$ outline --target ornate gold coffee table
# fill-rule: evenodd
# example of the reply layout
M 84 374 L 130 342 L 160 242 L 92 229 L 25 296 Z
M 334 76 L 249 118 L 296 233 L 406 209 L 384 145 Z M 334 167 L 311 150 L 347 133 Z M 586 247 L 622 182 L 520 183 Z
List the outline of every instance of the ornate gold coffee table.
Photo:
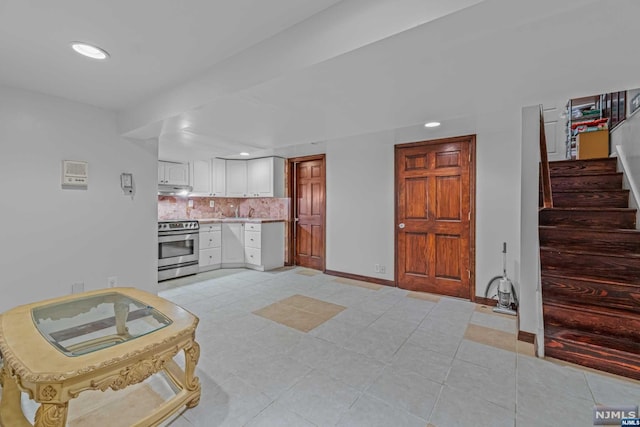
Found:
M 20 395 L 23 391 L 40 404 L 35 416 L 35 426 L 65 426 L 69 401 L 87 390 L 119 390 L 142 381 L 163 370 L 178 393 L 138 422 L 136 426 L 157 425 L 183 406 L 194 407 L 199 403 L 201 390 L 199 380 L 194 374 L 200 351 L 195 339 L 198 318 L 180 307 L 160 297 L 132 288 L 114 288 L 72 295 L 17 307 L 0 315 L 0 351 L 5 361 L 0 377 L 3 388 L 0 403 L 0 425 L 4 427 L 32 426 L 21 410 Z M 186 354 L 184 371 L 173 359 L 182 350 Z

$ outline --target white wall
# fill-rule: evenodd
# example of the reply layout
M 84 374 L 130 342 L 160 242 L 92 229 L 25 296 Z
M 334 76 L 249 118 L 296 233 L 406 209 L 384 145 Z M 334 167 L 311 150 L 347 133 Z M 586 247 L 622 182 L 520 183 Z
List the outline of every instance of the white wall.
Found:
M 502 273 L 502 242 L 508 243 L 508 273 L 517 286 L 519 282 L 519 263 L 520 159 L 521 123 L 520 111 L 515 110 L 482 116 L 472 122 L 460 122 L 431 131 L 419 126 L 331 141 L 327 142 L 327 269 L 390 280 L 394 280 L 394 144 L 476 133 L 476 294 L 483 297 L 487 282 L 494 276 Z M 376 274 L 373 269 L 376 262 L 387 266 L 386 274 Z
M 3 194 L 0 198 L 0 312 L 17 305 L 71 293 L 72 283 L 83 282 L 85 290 L 107 287 L 107 276 L 118 276 L 119 285 L 136 287 L 155 292 L 157 268 L 157 206 L 156 202 L 157 170 L 157 141 L 134 143 L 118 137 L 115 114 L 94 107 L 22 90 L 0 86 L 0 180 Z M 89 185 L 87 190 L 62 190 L 61 185 L 61 163 L 63 159 L 89 161 Z M 124 195 L 120 187 L 121 172 L 133 173 L 136 190 L 134 197 Z
M 327 143 L 326 166 L 326 269 L 390 280 L 394 280 L 394 138 L 393 132 L 384 132 L 332 141 Z M 384 265 L 387 269 L 384 274 L 374 272 L 374 264 Z

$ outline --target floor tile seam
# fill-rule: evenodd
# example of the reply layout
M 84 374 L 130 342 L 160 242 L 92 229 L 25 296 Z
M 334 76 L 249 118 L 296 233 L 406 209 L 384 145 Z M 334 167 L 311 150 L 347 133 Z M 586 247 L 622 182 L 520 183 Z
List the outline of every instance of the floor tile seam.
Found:
M 513 405 L 509 405 L 510 407 L 505 406 L 499 403 L 491 401 L 486 398 L 482 394 L 477 396 L 482 400 L 490 404 L 492 404 L 501 408 L 509 411 L 513 411 L 515 417 L 517 406 L 517 396 L 514 397 Z M 450 388 L 461 392 L 465 392 L 470 395 L 469 391 L 454 385 L 450 384 L 445 381 L 445 383 L 443 383 L 443 387 L 446 386 Z M 515 386 L 514 389 L 515 392 Z
M 349 410 L 353 405 L 361 396 L 363 393 L 362 391 L 353 387 L 348 384 L 344 383 L 343 381 L 332 378 L 332 380 L 338 382 L 343 386 L 356 391 L 357 393 L 356 397 L 354 398 L 349 407 L 341 411 L 336 424 Z M 306 378 L 314 372 L 319 372 L 317 373 L 323 374 L 324 373 L 315 368 L 313 368 L 310 372 L 303 376 L 293 385 L 285 392 L 284 392 L 274 401 L 278 401 L 282 397 L 286 395 L 293 387 L 301 381 Z M 283 405 L 289 410 L 299 416 L 308 421 L 313 425 L 317 425 L 315 423 L 309 420 L 302 414 L 294 409 L 287 406 Z
M 394 359 L 385 366 L 385 370 L 388 368 L 400 371 L 411 374 L 414 374 L 419 376 L 425 380 L 440 385 L 444 385 L 449 374 L 452 364 L 447 368 L 447 372 L 442 381 L 439 381 L 429 377 L 420 372 L 416 370 L 413 370 L 402 365 L 394 364 Z
M 503 329 L 498 328 L 478 323 L 471 320 L 470 320 L 468 324 L 471 325 L 471 324 L 493 330 L 505 333 L 510 335 L 514 335 L 514 336 L 517 341 L 517 332 L 512 332 L 506 331 Z
M 567 393 L 563 391 L 561 393 L 564 397 L 568 396 L 573 399 L 581 401 L 595 405 L 597 402 L 593 395 L 589 392 L 591 398 L 585 398 L 581 396 L 571 393 Z M 552 393 L 556 393 L 555 389 L 547 387 L 545 383 L 542 386 L 536 387 L 536 390 L 544 394 L 547 392 Z M 516 384 L 516 393 L 518 393 L 521 388 L 518 381 Z
M 439 404 L 443 394 L 445 385 L 441 383 L 441 385 L 438 395 L 427 420 L 428 426 L 433 420 L 433 418 L 435 411 Z
M 428 419 L 424 417 L 413 412 L 407 409 L 397 405 L 391 402 L 386 401 L 379 397 L 369 393 L 367 391 L 363 391 L 363 392 L 359 399 L 364 396 L 375 401 L 381 402 L 383 404 L 391 408 L 411 415 L 427 423 Z M 431 411 L 434 410 L 432 406 Z M 435 407 L 435 402 L 434 405 Z
M 453 360 L 458 360 L 467 363 L 477 366 L 481 368 L 488 369 L 492 370 L 494 368 L 489 368 L 487 367 L 474 362 L 463 359 L 457 357 L 460 345 L 459 346 L 454 357 L 453 355 Z M 514 368 L 513 373 L 515 376 L 516 369 L 517 368 Z M 509 351 L 507 350 L 501 349 L 501 350 L 505 351 Z M 495 348 L 497 347 L 493 347 L 491 348 Z

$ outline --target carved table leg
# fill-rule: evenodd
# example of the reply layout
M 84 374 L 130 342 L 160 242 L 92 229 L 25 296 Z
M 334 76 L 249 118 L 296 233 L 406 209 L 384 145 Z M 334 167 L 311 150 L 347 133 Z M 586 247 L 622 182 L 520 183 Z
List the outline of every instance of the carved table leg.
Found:
M 52 404 L 42 403 L 38 409 L 35 416 L 35 427 L 64 427 L 66 423 L 68 403 L 60 404 Z
M 3 386 L 2 393 L 2 398 L 0 401 L 0 426 L 9 427 L 31 427 L 30 423 L 23 414 L 20 401 L 21 393 L 13 378 L 10 377 L 8 373 L 8 368 L 4 367 L 0 372 L 2 379 Z
M 200 398 L 201 388 L 198 377 L 195 376 L 195 369 L 199 359 L 200 353 L 200 347 L 197 342 L 193 341 L 192 344 L 184 349 L 185 355 L 185 388 L 190 391 L 197 391 L 197 396 L 186 404 L 187 408 L 192 408 L 198 405 Z

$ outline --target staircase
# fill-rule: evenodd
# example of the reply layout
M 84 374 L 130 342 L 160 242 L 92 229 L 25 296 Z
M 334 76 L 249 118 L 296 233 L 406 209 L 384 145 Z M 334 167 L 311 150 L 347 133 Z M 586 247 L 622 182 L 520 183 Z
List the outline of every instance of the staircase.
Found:
M 545 340 L 545 355 L 635 379 L 640 380 L 640 231 L 635 229 L 636 211 L 628 208 L 628 190 L 622 190 L 622 174 L 616 171 L 617 162 L 615 158 L 550 162 L 551 187 L 553 191 L 553 208 L 541 208 L 539 215 L 539 229 Z

